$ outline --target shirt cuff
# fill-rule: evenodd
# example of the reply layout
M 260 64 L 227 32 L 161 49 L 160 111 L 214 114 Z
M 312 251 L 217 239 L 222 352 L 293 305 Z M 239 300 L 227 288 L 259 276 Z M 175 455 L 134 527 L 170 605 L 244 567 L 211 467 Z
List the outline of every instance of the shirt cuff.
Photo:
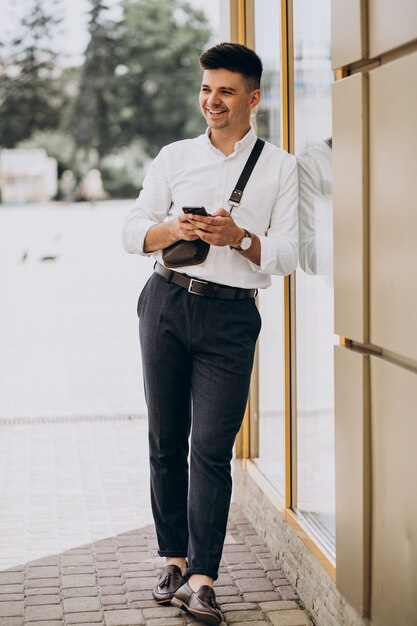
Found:
M 141 219 L 140 223 L 134 228 L 130 225 L 129 231 L 126 228 L 124 235 L 124 246 L 127 252 L 133 254 L 137 254 L 143 256 L 152 256 L 153 252 L 145 252 L 143 248 L 146 235 L 150 228 L 157 223 L 151 220 Z
M 260 254 L 260 267 L 249 260 L 251 268 L 255 271 L 264 274 L 289 275 L 294 271 L 298 262 L 298 252 L 297 245 L 293 245 L 291 241 L 286 238 L 280 237 L 270 237 L 258 235 L 261 249 Z

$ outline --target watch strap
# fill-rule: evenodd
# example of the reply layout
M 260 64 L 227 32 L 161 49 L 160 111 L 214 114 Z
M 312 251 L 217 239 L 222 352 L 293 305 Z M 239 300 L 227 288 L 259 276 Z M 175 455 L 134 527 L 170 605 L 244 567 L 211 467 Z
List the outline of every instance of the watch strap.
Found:
M 228 247 L 232 250 L 243 250 L 241 246 L 241 242 L 246 238 L 250 238 L 252 241 L 252 235 L 247 229 L 243 229 L 245 230 L 245 234 L 244 235 L 240 241 L 238 246 L 230 246 Z

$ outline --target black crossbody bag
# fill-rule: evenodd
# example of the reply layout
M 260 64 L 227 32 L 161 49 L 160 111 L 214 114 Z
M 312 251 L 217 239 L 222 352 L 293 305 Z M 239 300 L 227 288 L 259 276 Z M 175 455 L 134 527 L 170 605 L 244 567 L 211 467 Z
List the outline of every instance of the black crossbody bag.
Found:
M 207 257 L 211 245 L 200 239 L 193 240 L 195 241 L 180 240 L 163 250 L 163 259 L 164 265 L 170 269 L 185 266 L 197 265 L 203 263 Z M 231 208 L 230 212 L 240 204 L 244 189 L 256 164 L 264 146 L 265 142 L 258 138 L 251 152 L 228 202 Z

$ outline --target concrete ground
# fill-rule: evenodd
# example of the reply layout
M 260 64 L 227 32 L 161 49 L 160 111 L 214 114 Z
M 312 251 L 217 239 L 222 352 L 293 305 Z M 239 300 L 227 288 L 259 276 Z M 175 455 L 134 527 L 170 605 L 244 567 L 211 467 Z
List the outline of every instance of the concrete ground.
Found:
M 0 626 L 129 625 L 167 626 L 197 622 L 175 607 L 158 607 L 150 595 L 163 560 L 157 554 L 149 500 L 146 421 L 137 342 L 136 298 L 152 268 L 151 262 L 126 255 L 120 245 L 120 229 L 128 203 L 107 203 L 96 205 L 56 205 L 21 207 L 0 207 L 0 287 L 3 293 L 0 321 Z M 299 601 L 296 590 L 290 586 L 271 555 L 239 509 L 232 505 L 221 569 L 215 588 L 227 624 L 301 626 L 311 623 Z
M 125 214 L 132 202 L 102 202 L 94 205 L 88 203 L 11 206 L 0 205 L 0 287 L 1 291 L 0 324 L 0 419 L 109 416 L 146 414 L 141 384 L 136 308 L 136 302 L 142 286 L 152 271 L 152 261 L 126 254 L 121 245 L 121 230 Z

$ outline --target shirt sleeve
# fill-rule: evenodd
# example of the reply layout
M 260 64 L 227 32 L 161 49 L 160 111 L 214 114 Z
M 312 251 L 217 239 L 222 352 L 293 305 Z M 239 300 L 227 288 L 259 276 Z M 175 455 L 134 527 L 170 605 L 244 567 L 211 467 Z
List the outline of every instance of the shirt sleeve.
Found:
M 260 266 L 251 263 L 253 269 L 261 273 L 287 276 L 296 269 L 298 262 L 298 183 L 296 159 L 291 155 L 287 155 L 281 167 L 278 193 L 272 210 L 270 224 L 266 234 L 259 236 L 261 251 L 261 261 Z
M 317 274 L 317 264 L 315 226 L 314 199 L 318 196 L 317 179 L 313 173 L 312 163 L 310 163 L 309 154 L 301 154 L 297 159 L 298 167 L 299 189 L 299 259 L 300 265 L 304 272 L 310 275 Z
M 143 182 L 143 187 L 133 207 L 126 216 L 122 232 L 122 240 L 124 248 L 128 253 L 148 256 L 155 253 L 148 253 L 144 252 L 143 247 L 146 234 L 153 225 L 163 222 L 167 216 L 171 205 L 171 191 L 168 178 L 166 154 L 163 148 L 150 166 Z
M 299 182 L 299 260 L 301 268 L 309 275 L 323 275 L 331 277 L 333 272 L 332 267 L 333 250 L 332 231 L 332 202 L 331 185 L 329 181 L 331 174 L 331 159 L 327 153 L 323 153 L 323 146 L 319 145 L 311 148 L 297 158 Z

